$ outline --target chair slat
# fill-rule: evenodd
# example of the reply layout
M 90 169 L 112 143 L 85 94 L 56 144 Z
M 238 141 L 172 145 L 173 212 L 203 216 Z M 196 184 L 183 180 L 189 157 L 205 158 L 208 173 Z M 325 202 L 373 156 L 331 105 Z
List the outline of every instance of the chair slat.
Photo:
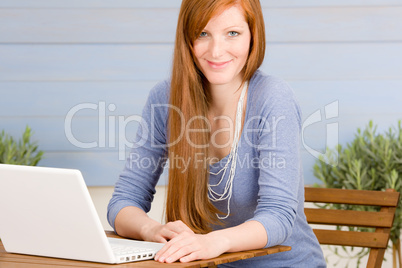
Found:
M 389 234 L 383 233 L 354 232 L 350 231 L 327 230 L 319 229 L 313 229 L 314 232 L 320 244 L 334 245 L 351 246 L 361 247 L 380 248 L 386 248 L 388 244 Z
M 371 211 L 361 211 L 355 207 L 356 210 L 345 210 L 329 208 L 328 209 L 310 208 L 304 208 L 308 224 L 315 224 L 315 229 L 321 225 L 326 225 L 364 227 L 370 227 L 375 228 L 375 232 L 341 230 L 313 229 L 314 232 L 320 244 L 361 247 L 371 248 L 367 264 L 367 268 L 380 268 L 382 263 L 385 251 L 387 247 L 396 209 L 399 201 L 399 193 L 389 188 L 385 192 L 377 191 L 350 190 L 342 189 L 316 188 L 305 187 L 305 201 L 309 202 L 333 204 L 343 204 L 381 207 L 379 212 Z
M 362 190 L 349 190 L 339 189 L 321 188 L 305 187 L 305 201 L 308 202 L 338 203 L 347 204 L 363 205 L 384 206 L 396 206 L 399 200 L 399 192 L 366 191 Z
M 342 210 L 322 209 L 306 208 L 305 211 L 308 223 L 319 224 L 338 225 L 347 226 L 370 227 L 392 227 L 394 215 L 392 212 L 372 212 L 364 211 Z

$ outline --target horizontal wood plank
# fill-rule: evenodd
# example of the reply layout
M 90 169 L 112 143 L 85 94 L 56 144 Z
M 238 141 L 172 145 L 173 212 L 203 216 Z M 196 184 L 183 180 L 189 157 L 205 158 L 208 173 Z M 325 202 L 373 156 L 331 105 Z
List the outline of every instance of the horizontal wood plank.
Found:
M 308 116 L 316 111 L 318 107 L 324 108 L 327 105 L 335 101 L 339 101 L 339 114 L 348 114 L 348 116 L 359 115 L 366 115 L 374 111 L 378 114 L 390 114 L 394 113 L 402 115 L 402 106 L 397 104 L 402 102 L 402 93 L 400 89 L 402 86 L 402 80 L 337 80 L 330 80 L 326 81 L 318 80 L 305 81 L 299 80 L 289 80 L 288 82 L 293 89 L 297 98 L 300 103 L 304 116 Z
M 34 1 L 26 0 L 2 0 L 0 3 L 0 8 L 79 8 L 77 9 L 86 8 L 179 8 L 182 0 L 150 0 L 146 1 L 136 0 L 89 0 L 84 1 L 78 0 L 72 0 L 68 1 L 60 0 L 38 0 Z M 386 0 L 391 2 L 394 0 Z
M 27 9 L 15 8 L 17 9 L 0 9 L 0 25 L 7 25 L 7 27 L 0 27 L 0 43 L 24 43 L 28 44 L 55 43 L 61 44 L 88 43 L 134 44 L 141 43 L 174 43 L 178 13 L 178 9 L 171 9 L 149 8 L 144 9 L 126 8 L 101 9 L 97 8 L 68 9 L 64 8 L 56 9 Z M 402 7 L 335 7 L 290 8 L 264 8 L 264 13 L 267 31 L 267 38 L 270 43 L 281 42 L 393 42 L 402 41 Z
M 95 8 L 156 8 L 179 8 L 182 0 L 150 0 L 146 1 L 136 0 L 116 0 L 112 1 L 108 0 L 88 0 L 84 1 L 78 0 L 72 0 L 68 1 L 60 0 L 38 0 L 34 1 L 28 0 L 2 0 L 0 3 L 0 8 Z M 270 0 L 260 0 L 262 7 L 301 7 L 324 6 L 400 6 L 401 4 L 400 0 L 339 0 L 335 2 L 333 1 L 309 0 L 302 1 L 294 0 L 284 0 L 280 1 Z
M 94 104 L 101 108 L 100 103 L 105 102 L 106 116 L 132 115 L 140 113 L 151 89 L 156 85 L 159 81 L 117 81 L 95 82 L 0 82 L 0 92 L 8 92 L 0 97 L 0 118 L 13 117 L 46 117 L 65 116 L 73 107 L 83 104 Z M 322 110 L 328 105 L 335 101 L 339 101 L 339 115 L 356 116 L 386 115 L 397 118 L 402 116 L 402 90 L 402 80 L 338 81 L 307 81 L 293 80 L 288 82 L 293 89 L 302 110 L 303 116 L 307 117 L 318 110 Z M 89 109 L 83 109 L 75 116 L 97 116 L 98 111 Z M 322 116 L 325 117 L 324 110 Z
M 344 210 L 325 209 L 321 209 L 305 208 L 305 212 L 308 222 L 312 224 L 324 224 L 333 225 L 348 226 L 371 227 L 392 227 L 393 221 L 394 213 L 390 212 L 374 212 L 366 211 Z
M 34 133 L 32 139 L 38 142 L 42 150 L 58 151 L 62 150 L 71 151 L 116 151 L 126 145 L 130 146 L 136 136 L 137 127 L 140 125 L 142 106 L 132 107 L 132 112 L 128 113 L 111 112 L 107 111 L 106 116 L 98 116 L 100 110 L 90 109 L 79 111 L 66 122 L 66 115 L 54 116 L 8 116 L 0 117 L 1 124 L 0 131 L 3 130 L 17 139 L 21 136 L 27 125 L 31 128 Z M 326 146 L 334 147 L 332 140 L 335 139 L 344 145 L 352 140 L 358 128 L 364 129 L 371 120 L 379 125 L 378 133 L 382 133 L 392 127 L 397 127 L 398 121 L 401 117 L 399 113 L 389 114 L 376 114 L 374 110 L 364 115 L 340 114 L 339 117 L 331 120 L 324 119 L 311 125 L 307 124 L 304 125 L 302 139 L 305 145 L 315 150 L 325 152 Z M 327 124 L 338 124 L 338 132 L 333 135 L 333 137 L 327 139 Z M 303 119 L 305 123 L 305 119 L 310 115 L 306 114 Z M 98 105 L 97 102 L 92 105 Z
M 305 187 L 305 202 L 316 202 L 344 204 L 361 205 L 388 206 L 397 206 L 399 199 L 399 193 L 395 192 L 391 193 L 379 191 L 348 190 L 339 189 Z
M 0 83 L 0 92 L 7 92 L 0 100 L 0 118 L 11 117 L 35 117 L 39 118 L 48 117 L 63 117 L 74 112 L 74 117 L 85 117 L 112 116 L 116 117 L 134 115 L 141 115 L 142 110 L 150 91 L 157 82 L 137 81 L 135 82 L 50 82 L 22 82 Z M 83 107 L 75 112 L 76 107 Z M 31 101 L 35 98 L 35 102 Z
M 388 238 L 389 234 L 383 233 L 378 233 L 356 232 L 350 232 L 333 230 L 329 230 L 313 229 L 314 232 L 320 244 L 338 245 L 349 246 L 363 247 L 382 248 L 387 248 L 388 244 Z
M 53 137 L 50 135 L 44 137 L 39 144 L 41 150 L 44 147 L 40 145 L 42 144 L 46 145 L 49 150 L 45 150 L 44 158 L 38 165 L 43 166 L 69 168 L 73 168 L 81 170 L 83 172 L 86 183 L 90 186 L 110 186 L 115 184 L 125 164 L 125 156 L 130 152 L 130 148 L 126 147 L 123 151 L 122 158 L 118 150 L 101 150 L 101 148 L 97 149 L 65 150 L 55 151 L 51 148 L 61 146 L 56 142 L 52 144 L 45 142 L 47 137 Z M 315 183 L 322 183 L 314 176 L 312 167 L 316 163 L 317 159 L 307 151 L 302 149 L 301 152 L 301 156 L 303 167 L 303 171 L 304 183 L 307 185 L 312 185 Z M 167 169 L 159 181 L 159 185 L 166 185 L 167 177 Z M 135 164 L 139 166 L 149 164 L 144 160 L 136 159 Z
M 57 81 L 62 82 L 77 81 L 116 81 L 120 82 L 137 80 L 146 81 L 152 80 L 152 81 L 164 79 L 170 75 L 171 56 L 173 52 L 171 45 L 76 45 L 15 45 L 11 46 L 5 45 L 0 45 L 0 81 Z
M 171 57 L 173 50 L 172 45 L 150 45 L 146 46 L 136 45 L 56 45 L 17 45 L 13 46 L 1 45 L 0 50 L 0 82 L 23 81 L 57 81 L 61 82 L 74 81 L 131 81 L 136 80 L 157 81 L 167 78 L 170 73 Z M 402 80 L 402 53 L 402 43 L 348 44 L 327 44 L 270 44 L 267 48 L 267 57 L 261 69 L 266 72 L 290 80 Z
M 85 152 L 46 152 L 43 159 L 38 165 L 40 166 L 77 169 L 81 171 L 87 186 L 110 186 L 115 185 L 126 163 L 126 159 L 120 161 L 118 152 L 99 152 L 95 153 Z M 141 159 L 135 158 L 130 162 L 134 169 L 139 168 L 147 167 L 151 164 L 145 159 Z M 168 166 L 166 165 L 164 170 L 158 182 L 158 185 L 167 185 L 167 170 Z
M 173 43 L 175 35 L 178 13 L 178 9 L 101 9 L 97 8 L 91 9 L 50 9 L 0 9 L 0 25 L 7 25 L 7 27 L 0 27 L 0 42 L 5 44 L 10 43 L 57 43 L 61 44 L 88 43 L 110 43 L 114 44 L 127 43 Z

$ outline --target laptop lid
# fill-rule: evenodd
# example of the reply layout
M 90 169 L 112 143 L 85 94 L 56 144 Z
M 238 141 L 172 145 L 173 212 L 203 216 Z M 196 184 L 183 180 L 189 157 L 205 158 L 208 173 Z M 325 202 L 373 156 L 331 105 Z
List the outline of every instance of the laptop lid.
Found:
M 114 263 L 115 259 L 80 171 L 76 170 L 0 164 L 0 237 L 7 252 L 72 259 L 99 262 Z

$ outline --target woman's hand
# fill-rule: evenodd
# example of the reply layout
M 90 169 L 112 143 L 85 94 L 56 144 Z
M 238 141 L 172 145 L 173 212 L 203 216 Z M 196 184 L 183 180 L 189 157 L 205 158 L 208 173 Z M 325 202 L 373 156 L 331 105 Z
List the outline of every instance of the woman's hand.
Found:
M 115 228 L 118 235 L 129 238 L 142 240 L 154 242 L 166 243 L 175 237 L 182 232 L 193 233 L 193 231 L 185 224 L 180 220 L 172 222 L 166 224 L 162 224 L 150 218 L 142 209 L 133 206 L 129 206 L 122 209 L 118 214 L 115 221 Z
M 161 262 L 173 262 L 179 260 L 182 262 L 187 262 L 198 259 L 203 259 L 216 257 L 225 252 L 235 252 L 260 248 L 264 247 L 267 243 L 267 237 L 265 229 L 263 225 L 256 221 L 248 221 L 237 226 L 214 231 L 205 235 L 200 235 L 196 234 L 185 224 L 181 221 L 170 222 L 163 225 L 152 219 L 142 210 L 136 207 L 124 207 L 118 214 L 115 221 L 115 227 L 118 234 L 122 236 L 131 238 L 164 243 L 167 243 L 156 255 L 155 259 Z
M 141 235 L 143 240 L 162 243 L 166 243 L 170 240 L 174 238 L 178 235 L 184 232 L 194 234 L 194 233 L 186 224 L 179 220 L 173 222 L 169 222 L 163 225 L 161 224 L 155 224 L 144 226 L 144 228 Z
M 156 261 L 170 263 L 180 260 L 182 262 L 189 262 L 195 260 L 212 258 L 216 257 L 220 255 L 228 250 L 228 242 L 222 237 L 217 236 L 214 232 L 205 235 L 195 234 L 192 232 L 188 232 L 186 231 L 181 233 L 173 238 L 156 254 L 155 259 Z

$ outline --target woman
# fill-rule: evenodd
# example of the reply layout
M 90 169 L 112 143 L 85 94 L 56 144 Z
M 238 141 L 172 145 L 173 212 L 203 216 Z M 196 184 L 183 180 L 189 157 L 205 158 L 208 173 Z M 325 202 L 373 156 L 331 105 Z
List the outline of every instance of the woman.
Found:
M 263 17 L 259 0 L 183 0 L 179 16 L 171 80 L 157 85 L 151 92 L 143 112 L 144 121 L 139 128 L 135 145 L 117 184 L 108 208 L 108 220 L 119 235 L 132 238 L 167 243 L 155 257 L 158 262 L 190 261 L 215 257 L 223 253 L 254 249 L 283 244 L 293 246 L 291 251 L 227 264 L 237 267 L 325 267 L 323 256 L 318 243 L 305 218 L 303 205 L 304 191 L 299 150 L 299 138 L 301 122 L 300 111 L 289 85 L 276 78 L 262 74 L 258 69 L 262 63 L 265 51 L 265 37 Z M 167 158 L 169 167 L 169 178 L 166 209 L 167 224 L 160 224 L 147 216 L 155 191 L 155 187 Z M 151 164 L 141 166 L 139 159 Z

